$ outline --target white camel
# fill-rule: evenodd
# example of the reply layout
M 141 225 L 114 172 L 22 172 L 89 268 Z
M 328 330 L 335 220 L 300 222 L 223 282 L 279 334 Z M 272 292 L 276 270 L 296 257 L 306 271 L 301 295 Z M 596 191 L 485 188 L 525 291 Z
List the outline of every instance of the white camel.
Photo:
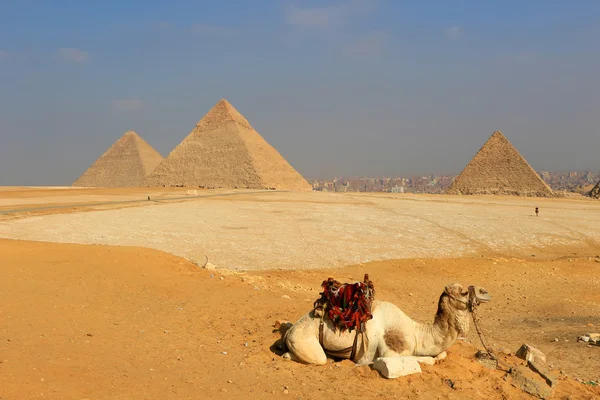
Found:
M 445 350 L 455 343 L 457 338 L 466 334 L 469 328 L 470 309 L 481 302 L 488 302 L 492 298 L 484 288 L 471 286 L 466 291 L 458 282 L 447 286 L 439 298 L 438 307 L 433 324 L 423 324 L 414 321 L 392 303 L 381 301 L 374 301 L 372 305 L 372 318 L 365 325 L 365 333 L 358 335 L 355 363 L 359 365 L 371 364 L 379 357 L 412 356 L 441 359 L 446 356 Z M 319 340 L 319 326 L 322 318 L 315 316 L 313 310 L 302 317 L 283 334 L 283 342 L 288 351 L 282 357 L 307 364 L 326 365 L 327 354 L 342 358 L 350 358 L 355 337 L 355 332 L 341 332 L 335 328 L 329 319 L 323 320 L 323 347 Z

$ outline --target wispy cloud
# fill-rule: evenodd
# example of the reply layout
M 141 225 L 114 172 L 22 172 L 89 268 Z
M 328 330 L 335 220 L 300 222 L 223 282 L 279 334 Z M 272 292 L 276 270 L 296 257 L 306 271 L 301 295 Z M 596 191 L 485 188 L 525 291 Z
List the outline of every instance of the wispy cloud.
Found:
M 308 38 L 318 38 L 319 42 L 332 47 L 336 51 L 340 51 L 346 55 L 356 57 L 368 57 L 380 55 L 383 51 L 389 36 L 386 32 L 379 30 L 371 31 L 358 28 L 362 20 L 368 19 L 378 7 L 380 0 L 351 0 L 343 2 L 339 2 L 334 5 L 329 5 L 314 7 L 308 7 L 296 6 L 288 8 L 285 15 L 285 22 L 291 28 L 290 39 L 294 41 L 302 41 Z
M 89 53 L 76 48 L 59 48 L 56 54 L 58 58 L 64 61 L 76 63 L 82 63 L 86 62 L 89 58 Z
M 142 100 L 135 98 L 130 99 L 121 99 L 115 100 L 113 104 L 115 111 L 122 113 L 129 113 L 138 111 L 144 109 L 144 104 Z
M 444 34 L 447 39 L 455 40 L 460 38 L 463 35 L 464 31 L 462 27 L 457 25 L 449 27 L 445 30 Z
M 377 0 L 353 0 L 334 6 L 306 7 L 291 7 L 287 9 L 286 16 L 286 21 L 289 25 L 302 28 L 333 28 L 340 27 L 350 22 L 353 18 L 366 15 L 377 5 Z
M 337 8 L 335 7 L 313 8 L 303 8 L 293 7 L 287 11 L 287 22 L 292 25 L 310 27 L 322 27 L 320 28 L 329 27 L 333 23 Z
M 236 30 L 222 26 L 206 24 L 199 23 L 192 26 L 191 31 L 195 34 L 209 36 L 219 38 L 229 38 L 237 35 L 237 31 Z
M 345 48 L 346 55 L 363 58 L 366 57 L 375 57 L 379 56 L 384 52 L 389 35 L 384 31 L 372 31 L 359 36 L 348 44 Z

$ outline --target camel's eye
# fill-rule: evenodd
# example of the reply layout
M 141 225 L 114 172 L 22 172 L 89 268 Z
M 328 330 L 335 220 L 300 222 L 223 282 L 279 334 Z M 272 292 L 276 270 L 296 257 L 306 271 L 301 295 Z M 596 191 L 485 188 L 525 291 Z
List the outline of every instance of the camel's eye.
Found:
M 467 296 L 468 295 L 468 291 L 464 292 L 461 292 L 462 297 L 463 296 Z

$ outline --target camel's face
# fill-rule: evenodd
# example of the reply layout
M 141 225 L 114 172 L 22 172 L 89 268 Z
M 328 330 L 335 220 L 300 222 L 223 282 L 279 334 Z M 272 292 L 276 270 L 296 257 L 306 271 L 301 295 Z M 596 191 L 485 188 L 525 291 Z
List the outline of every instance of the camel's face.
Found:
M 472 286 L 470 289 L 471 297 L 472 301 L 476 304 L 488 302 L 491 300 L 491 296 L 485 288 L 477 286 Z
M 467 310 L 470 304 L 477 305 L 481 303 L 490 301 L 491 297 L 485 288 L 474 286 L 465 289 L 461 284 L 455 283 L 446 286 L 445 291 L 449 298 L 449 300 L 453 307 L 460 310 Z

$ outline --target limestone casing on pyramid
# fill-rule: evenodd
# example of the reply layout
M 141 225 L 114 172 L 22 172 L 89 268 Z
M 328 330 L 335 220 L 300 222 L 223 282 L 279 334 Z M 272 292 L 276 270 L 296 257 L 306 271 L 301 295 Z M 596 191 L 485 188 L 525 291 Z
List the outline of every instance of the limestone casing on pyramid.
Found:
M 459 175 L 455 179 L 447 190 L 446 194 L 457 194 L 472 195 L 485 194 L 510 195 L 536 197 L 551 197 L 555 196 L 551 189 L 505 137 L 500 131 L 495 131 L 492 135 Z
M 159 164 L 164 159 L 161 155 L 137 134 L 132 131 L 127 132 L 116 142 L 82 175 L 74 182 L 72 186 L 84 187 L 146 187 L 146 178 Z
M 600 180 L 592 189 L 587 195 L 588 196 L 595 199 L 600 199 Z
M 160 164 L 148 178 L 148 185 L 153 187 L 172 186 L 215 188 L 234 188 L 296 190 L 312 190 L 312 186 L 270 145 L 262 137 L 236 109 L 223 98 L 200 120 L 192 131 Z

